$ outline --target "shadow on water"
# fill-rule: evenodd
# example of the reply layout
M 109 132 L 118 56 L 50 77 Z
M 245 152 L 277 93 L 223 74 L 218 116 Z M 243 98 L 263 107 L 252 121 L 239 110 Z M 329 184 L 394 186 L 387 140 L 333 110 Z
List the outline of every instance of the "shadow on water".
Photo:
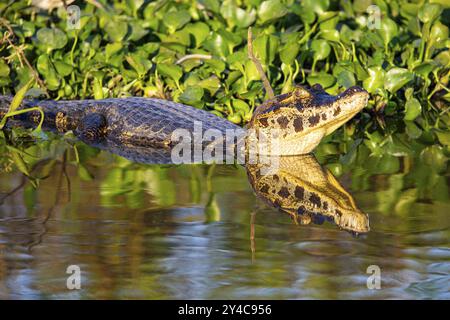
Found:
M 66 138 L 19 145 L 2 143 L 0 168 L 0 298 L 326 298 L 447 298 L 450 269 L 448 199 L 449 177 L 447 163 L 436 160 L 434 147 L 427 147 L 417 155 L 397 157 L 390 156 L 372 157 L 363 143 L 346 153 L 353 158 L 338 159 L 330 155 L 330 142 L 320 146 L 315 155 L 277 158 L 277 166 L 269 168 L 262 163 L 244 167 L 236 165 L 172 165 L 168 156 L 157 150 L 126 148 L 109 145 L 93 147 Z M 67 266 L 77 264 L 83 272 L 82 290 L 68 290 L 65 285 Z M 369 290 L 366 285 L 369 265 L 379 265 L 382 271 L 382 290 Z M 365 237 L 353 237 L 362 232 Z

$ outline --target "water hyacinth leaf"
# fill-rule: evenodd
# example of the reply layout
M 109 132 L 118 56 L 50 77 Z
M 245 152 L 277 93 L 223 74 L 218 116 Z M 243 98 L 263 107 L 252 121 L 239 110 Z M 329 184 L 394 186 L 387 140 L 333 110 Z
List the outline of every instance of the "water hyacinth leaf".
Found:
M 337 83 L 341 86 L 345 88 L 348 88 L 355 85 L 356 83 L 356 81 L 353 73 L 347 70 L 344 70 L 340 72 L 337 77 Z
M 364 89 L 365 89 L 370 93 L 375 93 L 377 89 L 382 88 L 383 88 L 384 84 L 385 71 L 379 66 L 375 66 L 375 67 L 368 68 L 369 77 L 364 80 L 363 83 Z
M 234 110 L 240 112 L 242 116 L 244 116 L 250 112 L 250 108 L 248 104 L 244 101 L 239 99 L 233 99 L 232 101 L 232 105 Z
M 406 132 L 408 136 L 412 139 L 416 139 L 420 137 L 422 133 L 422 130 L 412 121 L 405 121 Z
M 227 120 L 235 124 L 240 124 L 242 122 L 242 118 L 241 114 L 236 112 L 237 113 L 230 114 L 227 116 Z
M 128 25 L 126 22 L 122 21 L 111 21 L 113 20 L 106 22 L 105 29 L 106 33 L 107 32 L 108 36 L 112 42 L 119 42 L 123 40 L 127 34 L 128 30 Z
M 251 25 L 255 21 L 256 17 L 256 13 L 255 9 L 251 9 L 249 12 L 241 8 L 236 5 L 235 1 L 231 0 L 225 0 L 222 4 L 220 11 L 223 17 L 227 20 L 228 24 L 232 27 L 237 26 L 241 28 L 245 28 Z
M 383 40 L 385 46 L 387 46 L 391 41 L 398 33 L 398 28 L 397 24 L 393 20 L 386 17 L 384 17 L 381 21 L 379 33 Z
M 126 61 L 133 67 L 138 74 L 139 77 L 141 78 L 149 71 L 152 66 L 152 65 L 151 61 L 150 61 L 141 55 L 137 53 L 133 53 L 125 57 Z
M 431 3 L 426 3 L 419 9 L 418 16 L 418 17 L 422 23 L 430 23 L 437 19 L 441 14 L 442 12 L 442 8 L 439 4 Z
M 203 89 L 208 90 L 211 96 L 214 96 L 221 86 L 221 82 L 220 81 L 217 77 L 213 76 L 212 77 L 202 80 L 198 83 L 198 86 L 202 87 Z
M 340 38 L 340 34 L 338 30 L 324 30 L 322 31 L 321 32 L 320 37 L 325 40 L 337 42 L 339 42 Z
M 293 63 L 297 56 L 300 50 L 300 45 L 296 43 L 292 44 L 288 43 L 290 44 L 286 44 L 280 52 L 280 58 L 283 63 L 287 65 L 291 65 Z
M 54 90 L 55 90 L 59 87 L 60 83 L 60 81 L 57 76 L 57 73 L 53 65 L 48 56 L 48 55 L 44 54 L 40 56 L 39 55 L 37 62 L 37 70 L 38 70 L 40 74 L 42 74 L 49 89 Z
M 336 81 L 335 77 L 331 75 L 324 72 L 320 72 L 315 74 L 307 76 L 307 81 L 311 86 L 315 84 L 319 84 L 324 88 L 328 88 L 332 86 L 336 83 Z
M 429 41 L 428 46 L 435 45 L 441 43 L 442 43 L 449 38 L 449 30 L 447 26 L 438 21 L 436 21 L 433 25 L 430 32 L 429 37 Z
M 143 37 L 149 33 L 149 32 L 150 31 L 143 27 L 141 22 L 137 20 L 138 21 L 133 21 L 129 22 L 131 29 L 129 40 L 133 41 L 137 41 L 143 38 Z
M 304 10 L 300 10 L 300 11 L 298 14 L 305 25 L 310 25 L 314 22 L 316 17 L 314 12 L 312 11 Z
M 222 60 L 212 58 L 214 59 L 208 59 L 204 60 L 205 65 L 207 65 L 218 75 L 219 75 L 225 70 L 226 66 L 226 65 Z
M 227 41 L 221 34 L 217 33 L 214 33 L 204 42 L 203 47 L 213 54 L 222 58 L 226 58 L 230 53 L 229 48 Z
M 449 146 L 450 146 L 450 132 L 443 132 L 437 131 L 435 132 L 437 136 L 439 141 L 442 145 Z
M 171 33 L 172 33 L 179 29 L 189 22 L 191 19 L 191 17 L 188 11 L 184 10 L 179 10 L 181 11 L 176 11 L 168 12 L 164 17 L 163 21 L 164 25 L 168 28 L 170 34 Z
M 61 30 L 57 28 L 43 28 L 38 30 L 37 35 L 37 39 L 39 43 L 47 50 L 47 52 L 51 51 L 55 49 L 60 49 L 64 47 L 67 43 L 67 37 L 65 33 Z
M 54 61 L 53 63 L 57 72 L 60 76 L 64 77 L 70 74 L 73 70 L 73 69 L 72 65 L 66 63 L 61 61 Z
M 320 39 L 316 39 L 311 42 L 311 48 L 313 51 L 315 60 L 321 60 L 326 59 L 329 55 L 331 51 L 331 48 L 327 41 Z
M 307 11 L 314 12 L 319 15 L 323 14 L 328 9 L 329 5 L 329 0 L 303 0 L 302 2 L 303 8 Z
M 422 108 L 420 102 L 415 98 L 411 98 L 413 99 L 408 100 L 405 105 L 405 114 L 404 119 L 408 121 L 411 121 L 416 119 L 421 113 Z
M 420 75 L 425 78 L 434 70 L 439 67 L 438 66 L 437 63 L 433 61 L 428 61 L 422 63 L 413 69 L 415 73 Z
M 188 105 L 192 105 L 202 100 L 202 99 L 204 92 L 203 88 L 199 86 L 190 86 L 185 89 L 185 91 L 179 96 L 179 100 L 183 103 L 187 104 Z
M 125 2 L 126 6 L 123 6 L 128 9 L 135 15 L 136 15 L 137 11 L 142 5 L 144 2 L 144 0 L 126 0 Z
M 189 33 L 194 36 L 195 40 L 195 46 L 198 47 L 206 40 L 210 33 L 210 29 L 208 25 L 206 23 L 200 22 L 196 22 L 198 23 L 187 24 L 184 29 L 185 30 Z
M 123 45 L 119 42 L 115 42 L 117 43 L 107 44 L 106 43 L 105 50 L 105 54 L 106 60 L 107 60 L 114 55 L 119 52 L 123 49 Z
M 0 77 L 8 77 L 10 73 L 10 69 L 7 63 L 2 59 L 0 59 Z
M 247 60 L 244 65 L 245 73 L 248 82 L 257 80 L 261 80 L 260 75 L 257 69 L 257 68 L 253 62 L 254 61 Z
M 402 68 L 394 67 L 387 72 L 385 76 L 385 82 L 384 86 L 389 92 L 394 93 L 408 83 L 414 79 L 414 74 L 410 71 L 406 69 Z
M 278 51 L 279 42 L 279 38 L 273 35 L 262 35 L 254 40 L 253 44 L 253 48 L 255 56 L 260 60 L 262 64 L 267 66 L 271 64 L 274 60 Z
M 159 63 L 161 64 L 157 64 L 157 71 L 162 75 L 168 77 L 172 79 L 177 83 L 178 83 L 183 74 L 181 67 L 174 65 L 163 63 Z
M 281 2 L 277 0 L 269 0 L 261 3 L 258 10 L 258 16 L 262 24 L 263 23 L 264 23 L 271 20 L 277 19 L 282 17 L 288 13 L 288 10 L 285 5 Z
M 352 9 L 356 12 L 359 13 L 365 13 L 367 12 L 367 8 L 372 4 L 372 0 L 354 0 L 353 3 Z

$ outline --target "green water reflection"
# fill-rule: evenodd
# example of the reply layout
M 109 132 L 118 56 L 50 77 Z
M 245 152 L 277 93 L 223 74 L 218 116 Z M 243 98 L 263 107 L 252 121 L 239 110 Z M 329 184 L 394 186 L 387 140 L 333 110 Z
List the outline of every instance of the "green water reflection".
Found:
M 448 160 L 442 147 L 413 141 L 406 147 L 395 138 L 378 144 L 360 140 L 340 142 L 329 139 L 318 148 L 315 156 L 352 196 L 358 207 L 370 216 L 370 232 L 360 237 L 344 231 L 327 221 L 306 225 L 295 224 L 288 214 L 281 213 L 256 197 L 243 167 L 228 165 L 160 165 L 140 164 L 66 138 L 61 138 L 38 143 L 7 144 L 3 139 L 0 145 L 0 298 L 140 298 L 144 299 L 203 298 L 441 298 L 449 299 L 450 262 L 449 175 Z M 82 269 L 82 290 L 66 289 L 66 267 L 77 264 Z M 379 265 L 382 273 L 382 289 L 370 291 L 366 285 L 368 265 Z

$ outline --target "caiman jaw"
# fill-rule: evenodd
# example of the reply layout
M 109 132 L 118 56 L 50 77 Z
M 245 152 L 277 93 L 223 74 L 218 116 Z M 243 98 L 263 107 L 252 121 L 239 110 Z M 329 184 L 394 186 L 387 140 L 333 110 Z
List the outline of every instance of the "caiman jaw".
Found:
M 352 118 L 366 106 L 368 101 L 369 96 L 368 92 L 363 89 L 359 87 L 351 87 L 341 94 L 337 96 L 335 100 L 330 107 L 330 111 L 323 110 L 324 113 L 329 116 L 324 120 L 322 116 L 322 122 L 319 127 L 323 127 L 326 131 L 325 135 L 331 134 L 333 132 L 342 125 L 348 121 Z
M 357 87 L 351 87 L 341 94 L 336 96 L 329 95 L 318 84 L 309 89 L 302 86 L 296 87 L 292 93 L 278 96 L 266 102 L 256 109 L 249 126 L 259 134 L 264 136 L 267 141 L 273 140 L 275 143 L 260 143 L 260 153 L 278 155 L 296 155 L 309 153 L 319 144 L 323 137 L 331 133 L 349 120 L 366 106 L 369 95 L 364 89 Z M 279 139 L 270 139 L 276 135 Z

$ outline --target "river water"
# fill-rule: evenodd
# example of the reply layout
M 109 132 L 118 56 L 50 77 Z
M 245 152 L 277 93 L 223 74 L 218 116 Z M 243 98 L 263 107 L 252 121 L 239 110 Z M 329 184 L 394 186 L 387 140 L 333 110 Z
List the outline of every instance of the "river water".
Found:
M 28 163 L 29 176 L 41 178 L 34 181 L 24 177 L 24 168 L 19 169 L 16 149 L 8 149 L 3 157 L 0 178 L 0 299 L 111 299 L 361 299 L 450 299 L 450 232 L 449 169 L 432 166 L 426 156 L 414 157 L 363 158 L 354 160 L 340 171 L 328 163 L 329 158 L 318 155 L 319 162 L 331 168 L 340 184 L 350 194 L 359 209 L 369 216 L 370 231 L 360 235 L 342 229 L 332 221 L 316 219 L 308 225 L 296 224 L 290 215 L 268 204 L 255 194 L 244 167 L 229 165 L 166 165 L 138 164 L 115 155 L 79 144 L 77 149 L 64 142 L 47 142 L 42 145 L 24 147 L 26 154 L 20 154 Z M 80 289 L 68 289 L 69 265 L 80 269 Z M 374 289 L 374 277 L 373 268 L 379 271 L 380 287 Z

